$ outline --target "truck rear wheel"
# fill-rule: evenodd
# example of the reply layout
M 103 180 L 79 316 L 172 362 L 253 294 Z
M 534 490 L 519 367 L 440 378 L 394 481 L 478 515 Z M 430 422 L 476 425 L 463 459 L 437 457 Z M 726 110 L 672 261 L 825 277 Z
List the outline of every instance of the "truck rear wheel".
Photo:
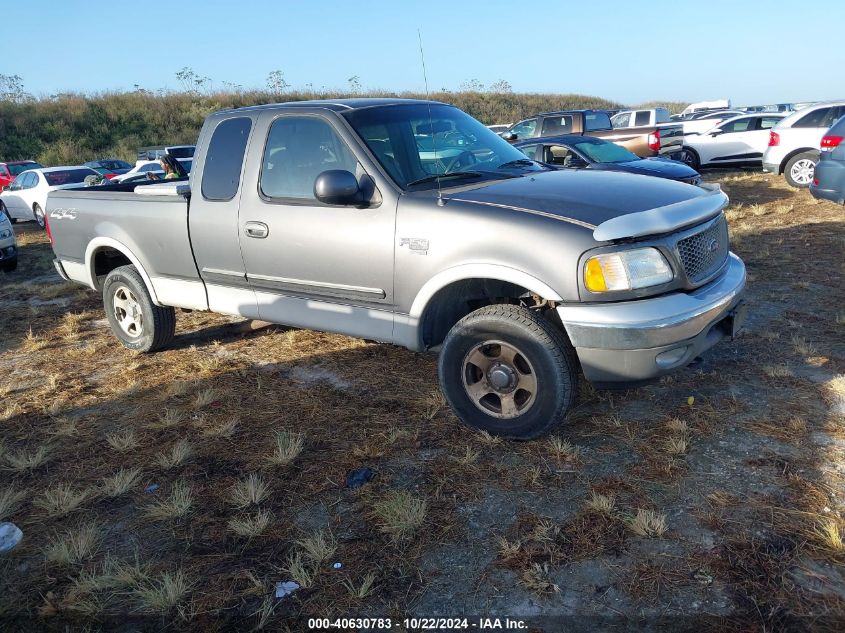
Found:
M 471 313 L 459 321 L 448 334 L 441 349 L 438 366 L 441 387 L 449 404 L 464 423 L 495 435 L 518 439 L 531 439 L 547 433 L 563 419 L 574 402 L 577 384 L 577 365 L 571 348 L 560 331 L 538 314 L 520 306 L 503 304 L 484 307 Z
M 116 268 L 108 274 L 103 285 L 103 294 L 106 316 L 112 331 L 124 346 L 130 349 L 142 352 L 152 352 L 162 349 L 173 339 L 175 332 L 175 312 L 173 308 L 158 306 L 154 304 L 143 280 L 134 266 L 128 265 Z

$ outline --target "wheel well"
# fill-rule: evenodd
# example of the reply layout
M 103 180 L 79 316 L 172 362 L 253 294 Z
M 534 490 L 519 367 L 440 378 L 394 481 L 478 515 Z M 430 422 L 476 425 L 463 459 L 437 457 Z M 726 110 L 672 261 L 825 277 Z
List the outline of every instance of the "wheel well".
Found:
M 100 279 L 116 268 L 125 265 L 133 265 L 128 257 L 119 251 L 107 247 L 99 249 L 95 254 L 93 258 L 94 276 L 99 288 L 100 284 Z
M 441 344 L 451 328 L 466 315 L 484 306 L 496 304 L 504 304 L 525 305 L 539 309 L 552 307 L 545 300 L 523 287 L 513 283 L 490 279 L 473 278 L 456 281 L 437 291 L 426 306 L 420 321 L 421 335 L 424 349 Z M 551 319 L 558 326 L 559 320 Z
M 808 148 L 804 148 L 796 149 L 785 156 L 780 165 L 779 170 L 779 174 L 784 173 L 786 164 L 794 157 L 799 154 L 807 152 L 811 152 L 818 153 L 818 151 L 813 148 Z

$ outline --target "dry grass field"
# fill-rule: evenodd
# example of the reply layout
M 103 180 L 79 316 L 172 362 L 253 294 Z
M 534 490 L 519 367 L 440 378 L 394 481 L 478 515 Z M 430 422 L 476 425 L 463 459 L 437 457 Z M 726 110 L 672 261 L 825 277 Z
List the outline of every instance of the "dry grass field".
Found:
M 435 357 L 343 336 L 251 324 L 210 313 L 179 313 L 175 344 L 161 354 L 139 355 L 122 348 L 107 329 L 99 295 L 60 281 L 52 269 L 49 242 L 35 226 L 18 224 L 20 267 L 0 281 L 0 521 L 12 521 L 25 532 L 20 546 L 0 557 L 0 630 L 306 630 L 308 616 L 563 616 L 544 630 L 599 630 L 626 619 L 648 630 L 844 630 L 845 617 L 845 211 L 759 173 L 719 172 L 707 176 L 727 190 L 733 247 L 748 264 L 750 313 L 747 328 L 735 342 L 724 342 L 694 366 L 640 390 L 610 393 L 582 387 L 578 406 L 552 437 L 527 443 L 505 442 L 461 427 L 436 389 Z M 344 487 L 348 471 L 367 466 L 376 478 L 354 491 Z M 277 581 L 297 581 L 302 588 L 280 601 L 272 597 Z

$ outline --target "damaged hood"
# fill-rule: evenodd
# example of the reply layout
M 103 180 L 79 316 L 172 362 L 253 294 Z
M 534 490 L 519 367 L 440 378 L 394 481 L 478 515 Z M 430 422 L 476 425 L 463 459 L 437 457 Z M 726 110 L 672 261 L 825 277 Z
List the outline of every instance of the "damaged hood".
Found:
M 727 205 L 728 199 L 718 188 L 698 187 L 661 178 L 645 178 L 639 175 L 610 172 L 591 172 L 587 170 L 542 172 L 444 194 L 447 199 L 473 204 L 486 205 L 556 217 L 594 230 L 594 239 L 602 241 L 664 233 L 700 222 L 716 215 Z

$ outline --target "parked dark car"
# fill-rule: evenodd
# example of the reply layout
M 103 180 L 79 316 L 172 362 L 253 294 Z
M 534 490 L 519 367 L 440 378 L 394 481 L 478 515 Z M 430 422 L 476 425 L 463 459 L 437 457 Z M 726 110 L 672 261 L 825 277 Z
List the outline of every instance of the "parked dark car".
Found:
M 531 159 L 555 166 L 633 173 L 665 178 L 696 185 L 701 183 L 701 175 L 692 168 L 680 162 L 663 158 L 641 158 L 621 146 L 601 139 L 576 135 L 563 135 L 563 136 L 536 138 L 513 144 Z
M 813 179 L 809 187 L 810 192 L 816 199 L 826 199 L 841 204 L 845 204 L 845 141 L 845 115 L 832 126 L 822 138 L 820 146 L 820 159 L 815 168 Z
M 21 161 L 0 162 L 0 188 L 10 185 L 13 180 L 22 172 L 32 169 L 43 168 L 41 164 L 31 160 L 25 160 Z
M 614 129 L 607 112 L 599 110 L 571 110 L 556 112 L 542 113 L 514 124 L 505 132 L 500 135 L 510 142 L 522 141 L 534 138 L 567 135 L 581 135 L 608 140 L 626 148 L 640 156 L 668 155 L 680 151 L 683 144 L 683 127 L 678 124 L 661 124 Z
M 117 159 L 104 159 L 100 160 L 89 161 L 83 164 L 93 169 L 110 180 L 115 176 L 127 173 L 133 166 L 129 163 L 125 161 Z

